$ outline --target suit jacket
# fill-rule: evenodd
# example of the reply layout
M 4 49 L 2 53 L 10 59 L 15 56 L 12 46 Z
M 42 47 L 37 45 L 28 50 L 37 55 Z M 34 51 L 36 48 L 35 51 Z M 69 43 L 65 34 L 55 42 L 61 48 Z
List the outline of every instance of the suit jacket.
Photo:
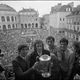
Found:
M 31 78 L 33 77 L 31 77 L 34 72 L 34 70 L 32 68 L 28 69 L 27 62 L 19 56 L 17 57 L 16 58 L 16 59 L 12 61 L 13 66 L 13 70 L 15 74 L 15 80 L 33 80 Z

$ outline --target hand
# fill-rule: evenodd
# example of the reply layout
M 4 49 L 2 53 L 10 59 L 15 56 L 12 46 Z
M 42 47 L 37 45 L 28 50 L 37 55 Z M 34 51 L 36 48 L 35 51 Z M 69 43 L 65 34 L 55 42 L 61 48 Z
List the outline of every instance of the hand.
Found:
M 32 68 L 36 70 L 38 70 L 39 64 L 38 60 L 37 63 L 36 61 Z

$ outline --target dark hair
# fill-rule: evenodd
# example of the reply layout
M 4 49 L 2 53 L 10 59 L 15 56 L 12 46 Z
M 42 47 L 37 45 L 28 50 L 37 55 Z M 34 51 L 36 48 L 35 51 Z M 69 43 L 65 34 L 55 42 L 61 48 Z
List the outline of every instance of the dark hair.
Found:
M 34 43 L 34 51 L 37 51 L 36 46 L 36 44 L 42 44 L 42 49 L 44 49 L 44 45 L 42 40 L 36 40 Z
M 46 38 L 46 43 L 47 41 L 47 40 L 51 40 L 51 38 L 54 42 L 55 40 L 56 39 L 52 36 L 49 36 Z
M 25 44 L 21 44 L 23 45 L 19 45 L 18 47 L 18 51 L 19 53 L 22 49 L 27 48 L 27 50 L 29 50 L 29 46 Z
M 60 41 L 60 44 L 62 42 L 67 44 L 68 46 L 68 40 L 66 38 L 62 38 Z
M 0 52 L 1 54 L 1 50 L 0 48 Z
M 74 47 L 77 53 L 80 53 L 80 42 L 74 41 L 72 46 Z
M 80 43 L 76 41 L 74 41 L 72 46 L 76 47 L 74 48 L 79 48 L 79 45 Z

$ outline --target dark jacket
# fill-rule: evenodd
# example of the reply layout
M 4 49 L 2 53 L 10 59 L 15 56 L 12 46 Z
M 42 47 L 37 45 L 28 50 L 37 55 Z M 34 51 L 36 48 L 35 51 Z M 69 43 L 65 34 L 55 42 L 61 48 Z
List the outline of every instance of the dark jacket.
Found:
M 37 52 L 36 51 L 32 52 L 29 56 L 29 67 L 32 67 L 36 61 L 38 56 L 39 56 Z M 43 50 L 42 53 L 42 55 L 46 54 L 50 56 L 50 52 L 47 50 Z
M 31 78 L 33 77 L 31 77 L 34 72 L 34 70 L 32 68 L 28 69 L 27 62 L 24 60 L 19 56 L 17 57 L 16 58 L 16 59 L 12 61 L 13 66 L 13 70 L 15 74 L 15 80 L 33 80 Z

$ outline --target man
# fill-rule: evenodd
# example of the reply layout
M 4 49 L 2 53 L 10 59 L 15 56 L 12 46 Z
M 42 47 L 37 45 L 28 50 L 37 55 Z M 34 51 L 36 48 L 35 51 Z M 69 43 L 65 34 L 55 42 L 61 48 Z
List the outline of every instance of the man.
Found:
M 74 52 L 73 58 L 74 60 L 72 70 L 71 75 L 69 80 L 73 80 L 76 76 L 76 74 L 80 75 L 80 42 L 77 42 L 75 41 L 72 46 L 72 48 Z
M 56 57 L 57 55 L 57 47 L 54 45 L 55 41 L 54 37 L 50 36 L 49 35 L 46 39 L 46 42 L 48 46 L 49 50 L 51 54 L 55 54 Z
M 58 61 L 57 50 L 59 49 L 55 46 L 54 42 L 55 44 L 55 38 L 51 36 L 49 36 L 46 38 L 46 42 L 49 48 L 50 54 L 52 58 L 52 61 L 53 65 L 51 71 L 52 75 L 54 80 L 60 80 L 60 67 Z M 58 77 L 57 78 L 57 76 L 58 76 Z
M 18 48 L 18 55 L 15 60 L 12 61 L 13 66 L 13 70 L 15 74 L 15 80 L 33 80 L 33 79 L 32 75 L 37 71 L 35 69 L 37 68 L 35 68 L 37 64 L 36 62 L 31 68 L 28 68 L 28 61 L 26 61 L 26 56 L 29 50 L 29 47 L 26 45 L 19 45 Z M 35 79 L 34 78 L 34 80 L 35 80 Z
M 73 56 L 73 50 L 72 52 L 69 48 L 68 50 L 68 40 L 64 38 L 63 37 L 60 41 L 60 47 L 58 51 L 58 58 L 61 69 L 62 80 L 68 80 L 71 73 L 73 63 L 73 59 L 72 54 Z

